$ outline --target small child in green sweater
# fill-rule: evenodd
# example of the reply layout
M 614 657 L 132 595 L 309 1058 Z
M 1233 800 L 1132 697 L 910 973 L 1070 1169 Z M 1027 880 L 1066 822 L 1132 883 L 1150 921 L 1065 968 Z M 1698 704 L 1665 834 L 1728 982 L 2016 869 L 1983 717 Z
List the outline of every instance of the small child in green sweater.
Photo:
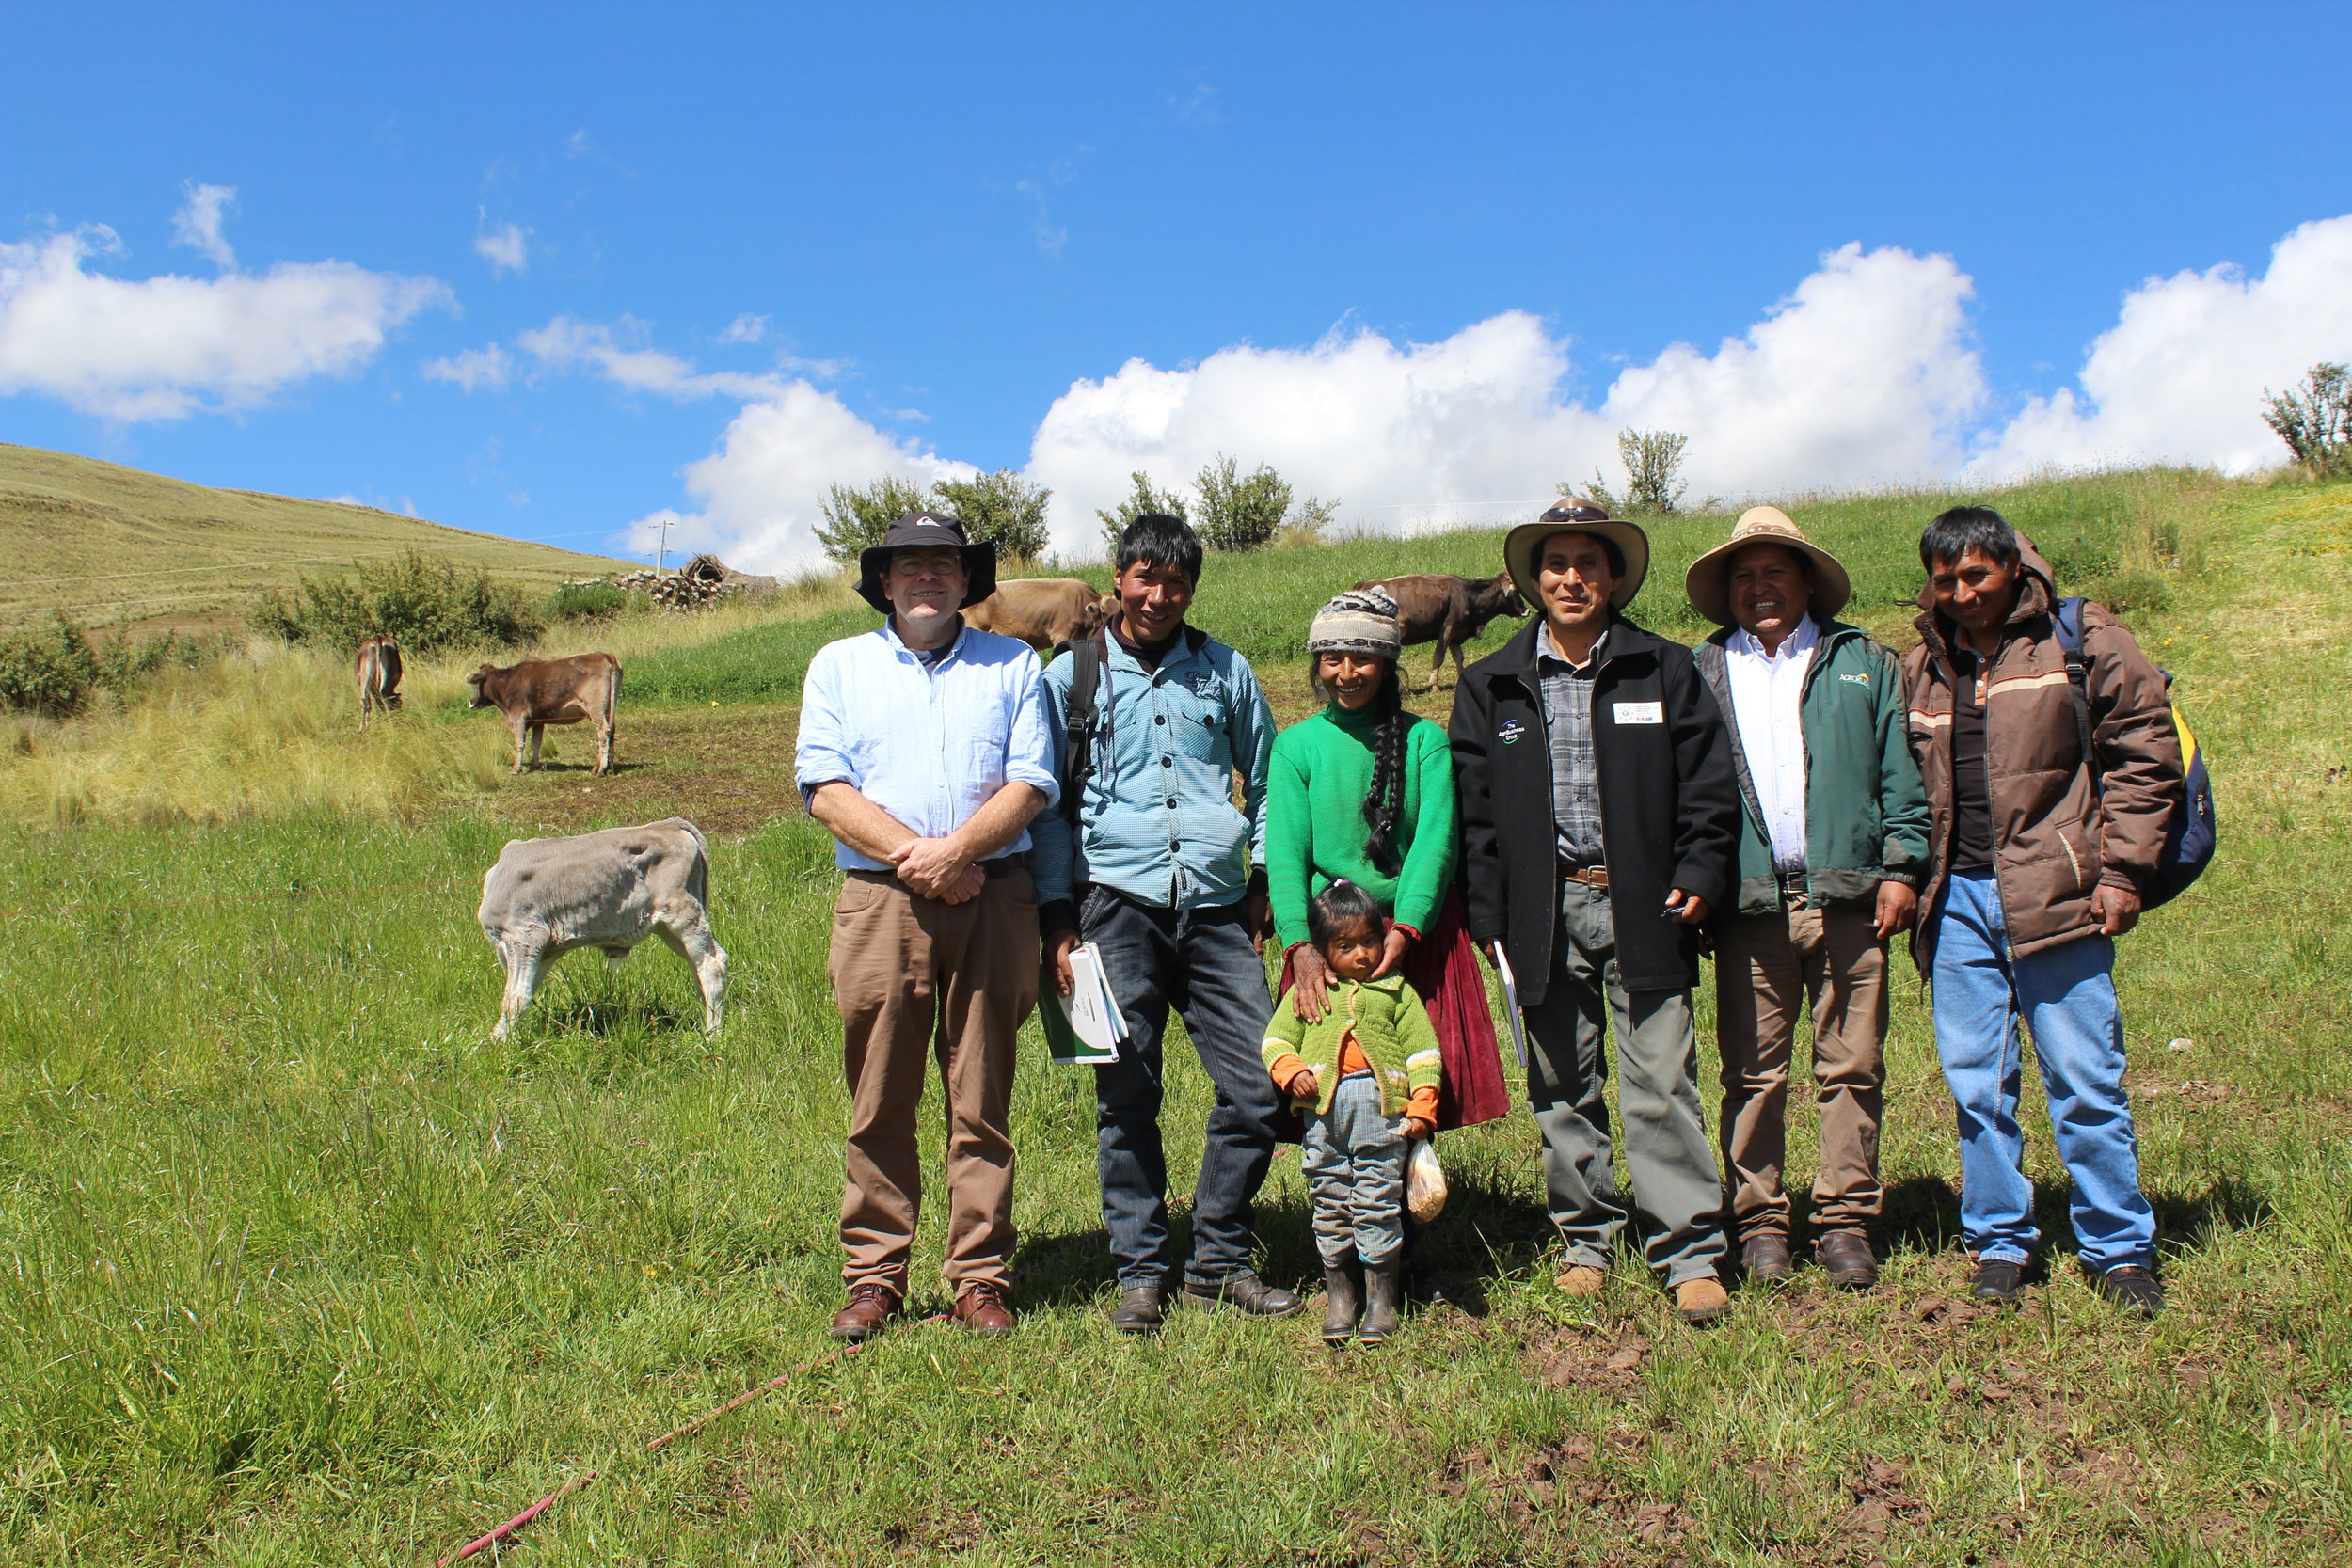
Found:
M 1386 926 L 1376 903 L 1363 888 L 1343 879 L 1333 882 L 1310 904 L 1310 931 L 1336 980 L 1328 1012 L 1312 1025 L 1299 1015 L 1296 989 L 1286 994 L 1269 1028 L 1263 1052 L 1271 1077 L 1307 1117 L 1301 1160 L 1314 1200 L 1314 1231 L 1327 1275 L 1327 1307 L 1322 1332 L 1325 1341 L 1377 1343 L 1396 1332 L 1400 1319 L 1405 1174 L 1409 1144 L 1433 1132 L 1441 1071 L 1439 1043 L 1423 1004 L 1399 974 L 1371 979 L 1383 956 Z

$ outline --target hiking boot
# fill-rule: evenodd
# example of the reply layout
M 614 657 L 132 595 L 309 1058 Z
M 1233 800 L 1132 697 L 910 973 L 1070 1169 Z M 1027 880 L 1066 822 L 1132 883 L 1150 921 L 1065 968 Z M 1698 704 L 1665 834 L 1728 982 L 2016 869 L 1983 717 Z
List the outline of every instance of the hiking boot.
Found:
M 2097 1274 L 2094 1279 L 2095 1289 L 2126 1312 L 2144 1318 L 2153 1318 L 2162 1310 L 2165 1301 L 2164 1287 L 2149 1269 L 2136 1265 L 2120 1265 Z
M 1870 1289 L 1880 1281 L 1879 1263 L 1866 1236 L 1856 1231 L 1836 1231 L 1818 1237 L 1816 1243 L 1817 1259 L 1834 1286 L 1846 1290 L 1859 1291 Z
M 965 1283 L 957 1297 L 952 1311 L 953 1322 L 966 1330 L 987 1338 L 1004 1338 L 1011 1334 L 1017 1321 L 1016 1315 L 1008 1304 L 1006 1287 L 994 1281 L 977 1280 Z
M 1401 1325 L 1403 1263 L 1401 1258 L 1392 1257 L 1382 1264 L 1363 1264 L 1366 1307 L 1358 1333 L 1358 1342 L 1368 1347 L 1380 1344 L 1398 1331 Z
M 1742 1243 L 1740 1260 L 1743 1275 L 1750 1283 L 1766 1286 L 1778 1286 L 1786 1283 L 1793 1276 L 1793 1262 L 1789 1242 L 1785 1235 L 1766 1232 L 1750 1237 Z
M 1336 1266 L 1327 1263 L 1325 1269 L 1327 1302 L 1321 1331 L 1322 1339 L 1328 1344 L 1342 1344 L 1353 1337 L 1364 1308 L 1362 1270 L 1359 1260 L 1351 1258 L 1347 1263 Z
M 1575 1264 L 1554 1279 L 1555 1287 L 1567 1296 L 1577 1299 L 1588 1299 L 1598 1295 L 1606 1286 L 1607 1276 L 1601 1269 L 1588 1264 Z
M 2018 1303 L 2023 1296 L 2025 1266 L 2021 1261 L 2006 1259 L 1984 1259 L 1977 1262 L 1970 1276 L 1969 1295 L 1978 1302 L 2011 1305 Z
M 1270 1317 L 1285 1317 L 1298 1312 L 1304 1305 L 1302 1299 L 1294 1292 L 1267 1284 L 1252 1272 L 1243 1271 L 1214 1280 L 1187 1279 L 1184 1293 L 1188 1302 L 1203 1307 L 1227 1306 L 1245 1314 Z
M 1123 1333 L 1139 1335 L 1158 1332 L 1164 1324 L 1165 1298 L 1163 1290 L 1156 1286 L 1144 1286 L 1122 1291 L 1117 1306 L 1109 1316 L 1113 1326 Z
M 838 1340 L 861 1342 L 882 1332 L 890 1318 L 898 1311 L 902 1299 L 898 1291 L 888 1285 L 871 1281 L 859 1284 L 852 1289 L 848 1304 L 834 1316 L 830 1331 L 831 1337 Z
M 1725 1318 L 1729 1309 L 1728 1294 L 1717 1277 L 1711 1274 L 1685 1280 L 1674 1287 L 1677 1309 L 1686 1323 L 1695 1326 L 1709 1324 Z

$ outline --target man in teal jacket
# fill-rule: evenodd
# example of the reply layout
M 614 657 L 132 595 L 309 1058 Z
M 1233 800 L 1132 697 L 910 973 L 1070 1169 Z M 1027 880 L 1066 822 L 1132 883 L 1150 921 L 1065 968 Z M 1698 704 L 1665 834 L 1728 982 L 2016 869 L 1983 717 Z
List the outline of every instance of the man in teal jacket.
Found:
M 1692 606 L 1724 628 L 1697 650 L 1698 668 L 1727 719 L 1743 807 L 1737 900 L 1715 925 L 1723 1110 L 1720 1122 L 1733 1231 L 1749 1278 L 1775 1284 L 1791 1276 L 1790 1204 L 1782 1186 L 1790 1059 L 1799 1010 L 1811 1000 L 1820 1146 L 1811 1216 L 1818 1258 L 1835 1285 L 1863 1290 L 1879 1277 L 1870 1232 L 1883 1206 L 1878 1162 L 1887 1007 L 1887 942 L 1915 919 L 1931 823 L 1921 779 L 1908 747 L 1898 662 L 1863 630 L 1833 619 L 1851 593 L 1846 570 L 1774 507 L 1755 507 L 1740 515 L 1728 542 L 1694 561 L 1685 579 Z

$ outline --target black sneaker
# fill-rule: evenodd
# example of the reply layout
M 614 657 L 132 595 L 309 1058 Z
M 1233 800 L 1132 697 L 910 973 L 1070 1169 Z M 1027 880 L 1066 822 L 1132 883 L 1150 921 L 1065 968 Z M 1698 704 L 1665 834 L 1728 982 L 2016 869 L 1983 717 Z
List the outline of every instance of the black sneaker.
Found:
M 1295 1293 L 1267 1284 L 1253 1273 L 1244 1271 L 1213 1280 L 1187 1279 L 1183 1291 L 1187 1301 L 1195 1305 L 1211 1307 L 1222 1305 L 1252 1316 L 1285 1317 L 1299 1311 L 1305 1303 Z
M 2023 1295 L 2025 1265 L 2017 1260 L 2003 1259 L 1990 1259 L 1978 1261 L 1971 1275 L 1968 1293 L 1978 1302 L 2013 1305 L 2020 1301 Z
M 2162 1310 L 2166 1295 L 2161 1282 L 2146 1268 L 2136 1265 L 2120 1265 L 2097 1274 L 2094 1278 L 2095 1289 L 2124 1311 L 2152 1320 Z

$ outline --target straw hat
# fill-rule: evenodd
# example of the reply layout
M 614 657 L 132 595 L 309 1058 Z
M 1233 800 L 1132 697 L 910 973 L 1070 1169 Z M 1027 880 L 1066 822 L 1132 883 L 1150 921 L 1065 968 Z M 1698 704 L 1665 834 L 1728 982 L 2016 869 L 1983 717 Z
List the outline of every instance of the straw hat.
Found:
M 1565 531 L 1583 532 L 1613 541 L 1622 554 L 1626 570 L 1609 599 L 1613 608 L 1622 610 L 1637 594 L 1646 574 L 1650 555 L 1647 535 L 1636 523 L 1613 519 L 1602 506 L 1581 498 L 1566 497 L 1541 515 L 1537 522 L 1515 526 L 1504 538 L 1505 563 L 1525 602 L 1541 610 L 1534 558 L 1544 540 Z
M 1786 514 L 1772 506 L 1756 506 L 1739 515 L 1728 541 L 1695 559 L 1686 574 L 1686 594 L 1692 606 L 1705 617 L 1725 627 L 1737 625 L 1729 608 L 1728 573 L 1730 557 L 1744 546 L 1760 543 L 1779 545 L 1797 552 L 1811 562 L 1813 568 L 1810 612 L 1823 620 L 1836 616 L 1851 599 L 1851 577 L 1835 556 L 1810 542 Z

